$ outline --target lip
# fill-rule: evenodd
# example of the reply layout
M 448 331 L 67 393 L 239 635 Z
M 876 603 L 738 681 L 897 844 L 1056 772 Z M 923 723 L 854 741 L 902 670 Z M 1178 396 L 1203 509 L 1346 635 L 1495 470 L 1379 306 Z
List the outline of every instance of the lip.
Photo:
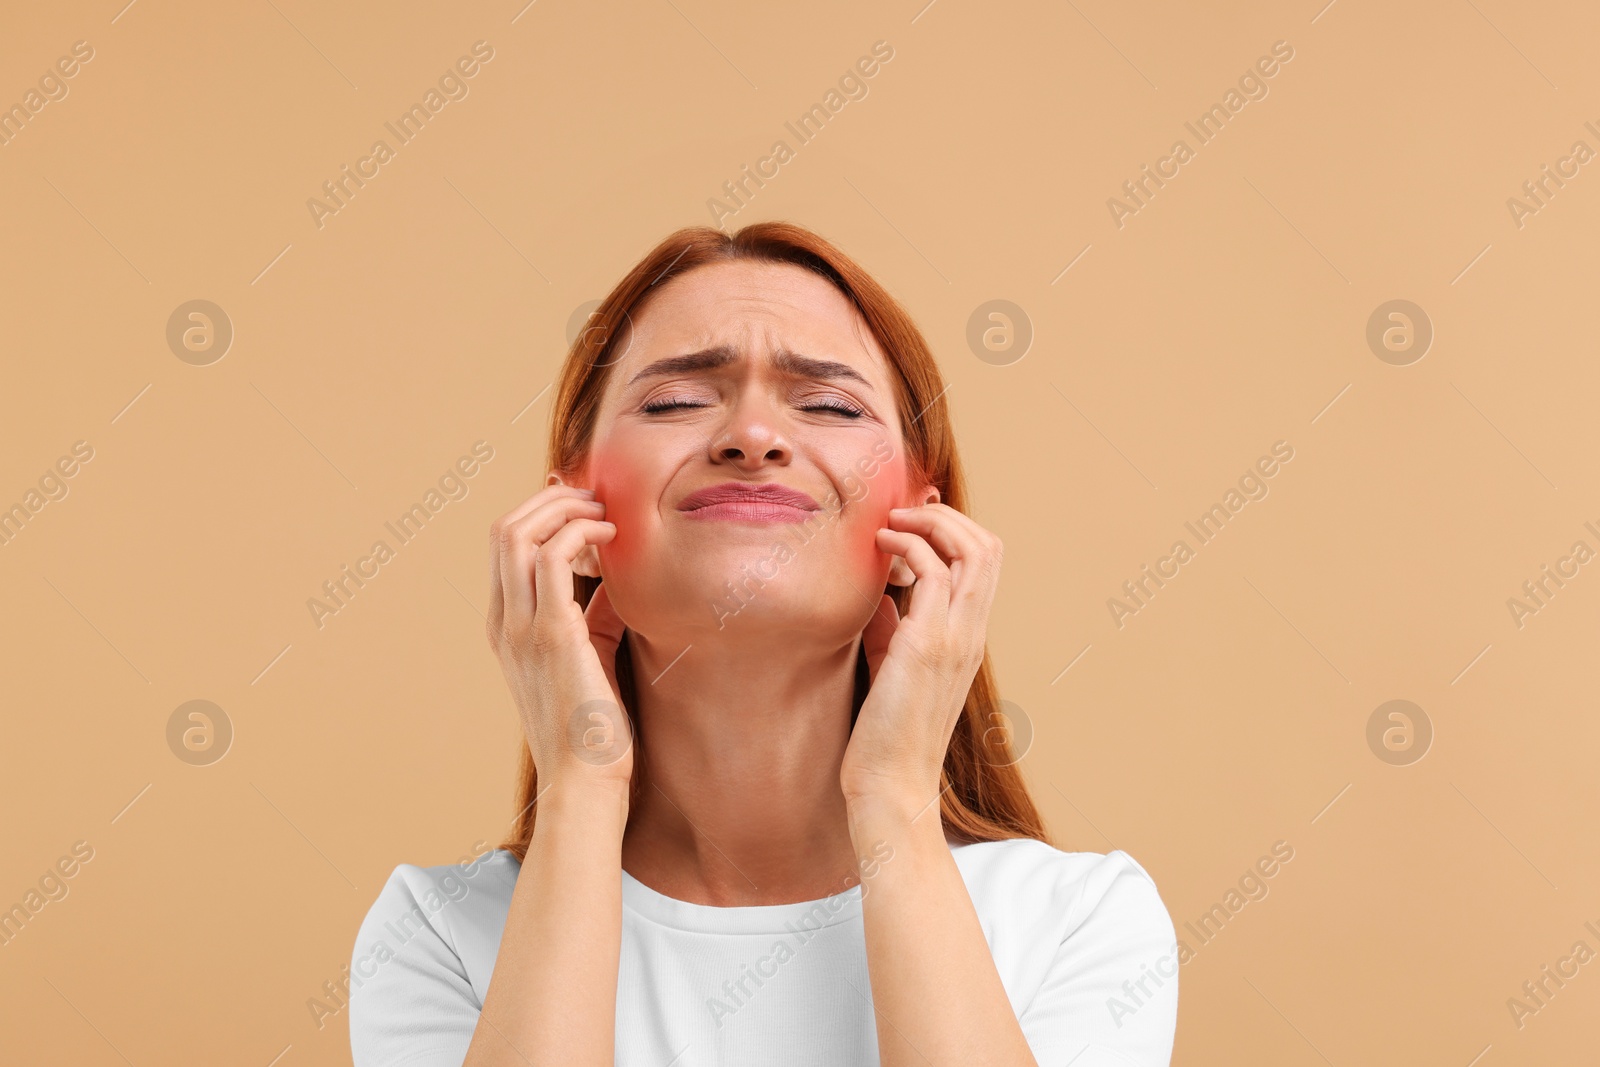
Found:
M 821 508 L 815 499 L 803 492 L 775 483 L 730 482 L 702 488 L 691 493 L 679 503 L 678 509 L 685 517 L 701 521 L 714 520 L 764 523 L 775 522 L 804 522 Z

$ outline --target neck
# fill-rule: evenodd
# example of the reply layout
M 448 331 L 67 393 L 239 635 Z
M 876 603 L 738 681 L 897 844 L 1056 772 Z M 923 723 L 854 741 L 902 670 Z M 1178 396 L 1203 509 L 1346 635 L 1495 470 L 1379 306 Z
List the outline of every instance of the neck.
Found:
M 622 850 L 622 867 L 651 888 L 676 899 L 718 906 L 745 906 L 813 900 L 847 890 L 857 869 L 838 774 L 850 734 L 858 640 L 832 645 L 806 643 L 804 635 L 785 631 L 756 649 L 698 639 L 684 651 L 684 642 L 655 642 L 629 630 L 637 718 L 644 768 L 643 786 L 629 819 Z

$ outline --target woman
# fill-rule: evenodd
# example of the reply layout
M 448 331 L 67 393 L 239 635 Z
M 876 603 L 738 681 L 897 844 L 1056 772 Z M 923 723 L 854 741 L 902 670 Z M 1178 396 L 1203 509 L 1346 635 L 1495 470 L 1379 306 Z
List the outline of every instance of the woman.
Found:
M 357 1067 L 428 1065 L 934 1064 L 1168 1064 L 1178 1003 L 1174 928 L 1152 880 L 1126 853 L 1065 853 L 1051 847 L 1011 752 L 985 647 L 986 621 L 999 576 L 1002 543 L 965 514 L 965 491 L 937 365 L 916 326 L 888 293 L 834 246 L 799 226 L 771 221 L 729 235 L 703 226 L 675 232 L 622 279 L 568 353 L 554 407 L 547 486 L 491 526 L 489 635 L 525 729 L 519 814 L 510 840 L 463 866 L 397 867 L 363 924 L 352 959 L 351 1036 Z

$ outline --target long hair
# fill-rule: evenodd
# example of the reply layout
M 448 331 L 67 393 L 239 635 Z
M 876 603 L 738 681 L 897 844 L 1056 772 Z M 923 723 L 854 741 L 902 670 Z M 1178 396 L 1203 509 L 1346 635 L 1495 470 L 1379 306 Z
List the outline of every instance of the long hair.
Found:
M 580 468 L 590 446 L 601 396 L 624 336 L 631 342 L 631 322 L 664 282 L 703 265 L 728 260 L 792 264 L 821 274 L 853 302 L 888 358 L 912 484 L 937 486 L 942 503 L 966 513 L 967 492 L 944 395 L 946 389 L 929 346 L 910 316 L 881 285 L 834 245 L 797 224 L 775 221 L 751 224 L 731 235 L 709 226 L 685 227 L 671 234 L 630 270 L 598 307 L 567 353 L 553 404 L 547 467 L 566 474 Z M 1026 837 L 1051 842 L 1015 761 L 987 647 L 957 720 L 941 771 L 940 815 L 950 839 L 966 843 Z M 537 774 L 527 742 L 522 743 L 517 810 L 508 839 L 499 846 L 524 859 L 536 821 Z M 648 776 L 648 739 L 640 736 L 627 634 L 617 652 L 616 674 L 624 708 L 633 727 L 634 763 L 630 795 L 635 802 Z M 865 654 L 858 649 L 853 715 L 859 711 L 869 683 Z M 602 579 L 574 575 L 574 598 L 585 609 Z M 908 608 L 910 588 L 885 584 L 902 617 Z

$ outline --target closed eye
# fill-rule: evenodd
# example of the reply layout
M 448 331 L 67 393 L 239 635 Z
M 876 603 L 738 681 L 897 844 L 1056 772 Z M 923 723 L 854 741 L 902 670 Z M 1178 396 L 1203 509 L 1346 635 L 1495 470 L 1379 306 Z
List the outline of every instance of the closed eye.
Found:
M 829 398 L 810 404 L 802 405 L 802 410 L 832 410 L 851 418 L 860 418 L 866 414 L 863 410 L 845 401 L 834 398 Z
M 864 410 L 845 401 L 835 398 L 829 398 L 812 403 L 800 405 L 802 410 L 813 411 L 817 410 L 834 411 L 849 418 L 860 418 L 866 414 Z M 694 409 L 708 406 L 706 403 L 671 397 L 649 401 L 639 409 L 644 413 L 650 414 L 682 409 Z
M 684 408 L 695 408 L 707 406 L 703 403 L 694 403 L 686 400 L 667 398 L 652 401 L 642 406 L 641 411 L 645 413 L 655 413 Z

